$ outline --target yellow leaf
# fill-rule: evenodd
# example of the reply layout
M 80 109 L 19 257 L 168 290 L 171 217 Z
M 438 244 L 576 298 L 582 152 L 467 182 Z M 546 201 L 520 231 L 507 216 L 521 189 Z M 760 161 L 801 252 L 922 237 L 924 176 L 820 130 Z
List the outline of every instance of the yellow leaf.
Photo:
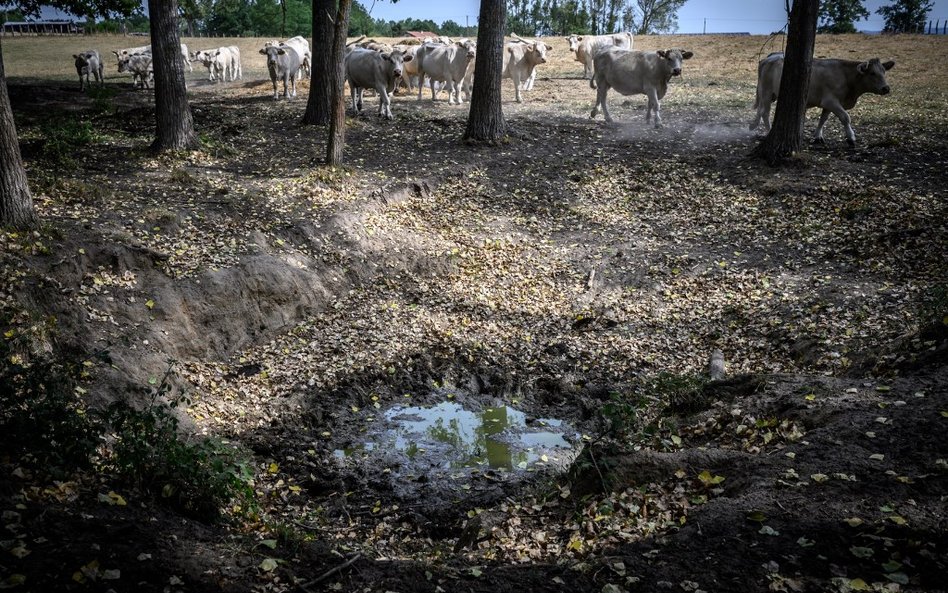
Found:
M 5 589 L 17 587 L 25 583 L 27 578 L 25 575 L 21 574 L 14 573 L 5 578 L 3 581 L 0 581 L 0 589 Z
M 108 497 L 112 500 L 114 505 L 121 506 L 126 506 L 127 504 L 126 500 L 120 495 L 112 491 L 108 492 Z
M 812 393 L 805 396 L 805 400 L 810 401 L 812 401 L 816 399 L 816 398 L 815 394 L 812 394 Z
M 818 473 L 814 474 L 813 474 L 809 477 L 814 481 L 820 483 L 827 481 L 829 478 L 826 474 Z
M 273 462 L 268 466 L 268 472 L 272 474 L 274 474 L 278 472 L 279 471 L 279 467 L 277 463 Z
M 871 589 L 864 580 L 860 578 L 855 578 L 857 579 L 852 579 L 849 583 L 850 589 L 854 591 L 867 591 Z
M 845 522 L 852 527 L 856 527 L 860 525 L 864 522 L 861 518 L 855 517 L 850 517 L 852 518 L 848 518 L 844 519 Z
M 10 339 L 15 335 L 15 331 L 16 330 L 12 329 L 5 332 L 4 335 L 5 338 Z
M 145 302 L 145 306 L 149 309 L 151 309 L 153 308 L 155 304 L 153 300 L 151 299 L 150 299 Z
M 898 525 L 906 525 L 907 521 L 902 517 L 897 515 L 893 515 L 888 517 L 889 520 Z
M 265 558 L 258 567 L 265 572 L 270 572 L 277 568 L 278 564 L 276 560 L 271 558 Z

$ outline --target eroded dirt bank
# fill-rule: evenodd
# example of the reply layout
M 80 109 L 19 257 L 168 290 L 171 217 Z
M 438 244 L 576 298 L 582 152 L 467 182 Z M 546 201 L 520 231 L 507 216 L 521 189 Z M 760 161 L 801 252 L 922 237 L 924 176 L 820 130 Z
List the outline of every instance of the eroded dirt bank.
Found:
M 156 159 L 144 154 L 152 114 L 142 98 L 122 93 L 110 111 L 70 104 L 98 134 L 60 154 L 40 132 L 66 90 L 34 87 L 13 96 L 46 98 L 16 108 L 44 225 L 36 234 L 3 234 L 3 306 L 7 351 L 20 365 L 52 353 L 81 366 L 77 386 L 91 407 L 124 398 L 141 405 L 174 358 L 174 385 L 192 398 L 179 412 L 187 430 L 236 442 L 251 454 L 258 515 L 210 525 L 175 513 L 152 496 L 92 474 L 49 477 L 22 458 L 3 457 L 2 507 L 7 528 L 0 579 L 23 590 L 295 590 L 446 591 L 550 590 L 708 591 L 943 590 L 946 556 L 945 330 L 939 314 L 946 268 L 946 202 L 933 171 L 945 166 L 946 138 L 881 102 L 861 113 L 860 147 L 808 151 L 790 168 L 774 172 L 744 158 L 755 137 L 742 130 L 747 108 L 732 99 L 742 82 L 685 79 L 666 105 L 666 129 L 646 128 L 637 103 L 623 106 L 632 123 L 608 128 L 588 121 L 574 98 L 579 80 L 555 77 L 524 106 L 510 104 L 511 142 L 491 149 L 461 146 L 462 111 L 397 99 L 394 125 L 365 116 L 350 121 L 351 169 L 329 170 L 316 164 L 320 135 L 296 125 L 304 105 L 262 100 L 254 83 L 216 95 L 200 88 L 194 102 L 205 149 Z M 568 441 L 585 451 L 569 474 L 556 450 L 538 450 L 524 470 L 518 458 L 443 468 L 443 480 L 413 469 L 404 456 L 364 458 L 359 454 L 394 406 L 426 408 L 449 401 L 479 415 L 506 406 L 525 415 L 521 432 L 534 435 L 542 418 L 569 424 Z M 711 385 L 701 378 L 711 350 L 722 349 L 733 381 Z M 311 582 L 360 554 L 346 569 Z M 447 424 L 443 443 L 461 436 Z

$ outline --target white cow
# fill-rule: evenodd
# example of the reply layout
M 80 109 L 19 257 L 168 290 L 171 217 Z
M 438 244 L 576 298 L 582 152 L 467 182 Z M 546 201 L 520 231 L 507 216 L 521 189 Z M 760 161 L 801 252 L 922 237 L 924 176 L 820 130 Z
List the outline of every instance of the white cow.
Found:
M 210 82 L 219 79 L 225 83 L 229 78 L 233 81 L 242 77 L 242 70 L 240 56 L 240 49 L 236 46 L 227 46 L 208 50 L 202 50 L 194 53 L 192 60 L 201 62 L 208 70 Z
M 432 101 L 436 100 L 435 82 L 444 82 L 448 88 L 449 96 L 449 104 L 462 104 L 461 89 L 462 81 L 467 73 L 469 65 L 475 58 L 476 54 L 475 44 L 468 40 L 444 46 L 429 44 L 422 44 L 416 52 L 415 58 L 418 62 L 418 72 L 420 77 L 428 76 L 432 95 Z M 418 100 L 421 100 L 423 87 L 419 83 Z
M 91 74 L 100 86 L 104 83 L 103 64 L 99 52 L 93 49 L 77 54 L 73 54 L 74 62 L 80 81 L 80 90 L 84 90 L 89 83 L 89 78 Z
M 631 33 L 618 33 L 614 34 L 593 36 L 589 35 L 580 36 L 571 35 L 565 39 L 569 44 L 569 50 L 575 53 L 574 59 L 584 65 L 584 78 L 592 80 L 594 76 L 594 57 L 603 50 L 614 47 L 629 50 L 633 50 L 633 37 Z
M 151 54 L 152 50 L 150 45 L 135 47 L 111 52 L 120 60 L 124 57 L 137 54 Z M 185 43 L 180 43 L 181 53 L 185 65 L 188 69 L 188 71 L 193 71 L 190 61 L 190 56 L 188 47 Z
M 536 75 L 536 66 L 547 63 L 546 54 L 553 50 L 542 41 L 527 42 L 518 40 L 507 44 L 505 48 L 503 68 L 503 77 L 512 79 L 515 90 L 515 96 L 517 103 L 522 102 L 521 87 L 525 90 L 530 90 Z
M 139 81 L 143 88 L 149 89 L 149 83 L 153 78 L 153 70 L 152 55 L 149 53 L 136 53 L 119 58 L 118 69 L 118 73 L 131 72 L 133 75 L 133 86 L 138 87 Z
M 300 61 L 300 79 L 304 76 L 311 78 L 312 66 L 312 56 L 309 43 L 303 36 L 296 36 L 284 41 L 269 41 L 264 44 L 264 48 L 285 46 L 293 48 L 299 57 Z
M 348 53 L 345 58 L 345 66 L 346 78 L 349 84 L 354 111 L 358 113 L 362 110 L 364 89 L 369 88 L 374 89 L 379 97 L 379 116 L 388 119 L 393 119 L 390 104 L 390 96 L 403 73 L 403 63 L 412 61 L 413 57 L 396 50 L 386 53 L 368 49 L 358 48 Z
M 835 114 L 845 128 L 847 143 L 851 146 L 855 146 L 855 135 L 847 110 L 853 108 L 861 95 L 867 93 L 886 95 L 891 91 L 884 74 L 895 65 L 895 61 L 881 62 L 877 57 L 865 62 L 834 59 L 813 59 L 807 98 L 807 108 L 820 107 L 822 111 L 814 139 L 815 143 L 824 143 L 823 128 L 830 114 Z M 773 53 L 759 63 L 757 91 L 754 106 L 757 115 L 750 128 L 755 130 L 761 122 L 767 131 L 770 127 L 770 106 L 777 98 L 783 67 L 784 58 L 783 53 Z
M 648 99 L 646 122 L 650 122 L 652 111 L 655 115 L 655 127 L 661 127 L 660 101 L 666 94 L 668 82 L 672 77 L 681 75 L 682 61 L 694 57 L 692 52 L 675 49 L 645 52 L 612 48 L 600 52 L 595 58 L 595 78 L 590 81 L 590 88 L 598 88 L 596 103 L 589 117 L 595 118 L 601 105 L 606 122 L 613 122 L 609 113 L 606 100 L 609 89 L 614 88 L 623 95 L 645 94 Z

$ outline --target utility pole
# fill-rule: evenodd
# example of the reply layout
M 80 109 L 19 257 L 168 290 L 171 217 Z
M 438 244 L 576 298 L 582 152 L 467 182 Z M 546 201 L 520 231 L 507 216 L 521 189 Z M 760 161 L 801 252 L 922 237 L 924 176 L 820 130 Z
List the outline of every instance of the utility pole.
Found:
M 704 20 L 703 31 L 703 35 L 707 33 L 706 32 L 707 19 L 705 16 Z

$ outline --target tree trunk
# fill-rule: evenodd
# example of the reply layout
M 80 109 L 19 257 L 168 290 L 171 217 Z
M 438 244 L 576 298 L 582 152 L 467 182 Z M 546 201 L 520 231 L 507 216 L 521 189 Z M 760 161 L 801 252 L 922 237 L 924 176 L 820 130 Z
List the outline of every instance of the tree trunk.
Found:
M 148 5 L 150 18 L 155 90 L 156 120 L 156 138 L 150 149 L 156 152 L 194 148 L 199 144 L 193 126 L 193 117 L 187 99 L 187 94 L 177 21 L 178 17 L 178 7 L 177 0 L 148 0 Z
M 327 125 L 331 122 L 332 106 L 332 86 L 331 81 L 335 71 L 335 66 L 332 49 L 334 36 L 333 15 L 336 5 L 336 0 L 313 0 L 312 20 L 313 30 L 312 55 L 312 74 L 310 82 L 310 88 L 306 110 L 303 120 L 304 125 Z
M 494 145 L 502 140 L 507 131 L 501 103 L 501 80 L 503 63 L 504 35 L 506 16 L 506 0 L 481 0 L 473 90 L 467 126 L 463 139 L 468 142 L 485 142 Z
M 2 42 L 0 42 L 0 225 L 23 229 L 36 225 L 36 216 L 25 170 L 22 161 L 5 76 L 2 53 Z
M 338 10 L 336 14 L 332 52 L 332 59 L 334 70 L 331 78 L 332 94 L 331 116 L 329 136 L 327 147 L 327 164 L 335 166 L 342 164 L 345 141 L 345 101 L 344 94 L 345 74 L 344 63 L 346 39 L 348 28 L 351 4 L 351 0 L 339 0 Z
M 803 144 L 803 139 L 807 97 L 815 42 L 817 17 L 819 9 L 819 0 L 794 0 L 790 15 L 783 69 L 773 124 L 768 134 L 754 151 L 754 155 L 762 158 L 772 165 L 777 164 L 787 157 L 797 152 Z

